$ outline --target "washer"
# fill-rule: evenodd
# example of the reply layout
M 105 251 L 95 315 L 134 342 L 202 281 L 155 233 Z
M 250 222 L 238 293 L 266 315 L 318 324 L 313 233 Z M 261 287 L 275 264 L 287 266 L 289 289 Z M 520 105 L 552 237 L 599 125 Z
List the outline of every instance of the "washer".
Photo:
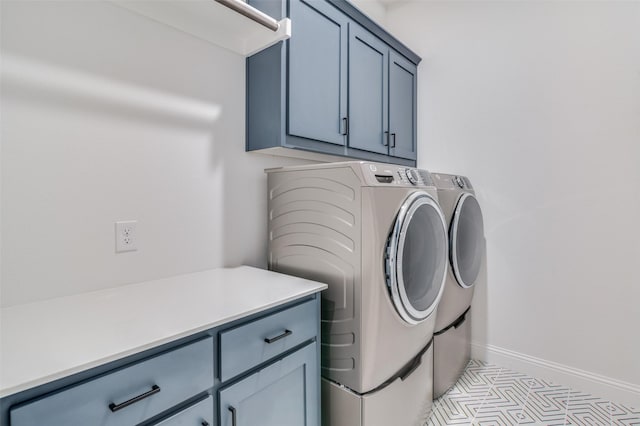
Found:
M 326 425 L 389 425 L 387 417 L 392 414 L 395 424 L 418 424 L 430 409 L 432 373 L 432 340 L 438 303 L 442 295 L 447 271 L 448 240 L 445 219 L 437 200 L 437 191 L 427 171 L 393 165 L 364 162 L 347 162 L 274 169 L 268 170 L 269 269 L 327 283 L 330 287 L 322 294 L 322 353 L 323 399 L 323 417 Z M 417 401 L 409 407 L 406 401 Z
M 447 222 L 449 237 L 449 258 L 450 266 L 441 300 L 437 310 L 434 338 L 434 398 L 439 397 L 453 386 L 463 372 L 470 358 L 470 333 L 471 329 L 470 310 L 475 285 L 481 270 L 485 249 L 482 212 L 469 179 L 463 176 L 438 173 L 433 173 L 432 177 L 438 192 L 438 199 Z

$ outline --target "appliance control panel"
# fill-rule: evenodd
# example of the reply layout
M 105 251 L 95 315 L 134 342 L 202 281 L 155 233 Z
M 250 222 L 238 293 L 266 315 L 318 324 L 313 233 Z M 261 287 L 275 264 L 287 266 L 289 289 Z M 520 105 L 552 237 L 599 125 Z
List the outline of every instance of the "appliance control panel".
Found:
M 429 171 L 403 166 L 380 163 L 374 163 L 362 162 L 362 169 L 365 179 L 369 185 L 376 186 L 429 187 L 435 186 Z
M 439 189 L 473 189 L 473 188 L 468 178 L 458 175 L 454 175 L 439 173 L 431 174 L 432 178 L 436 184 Z

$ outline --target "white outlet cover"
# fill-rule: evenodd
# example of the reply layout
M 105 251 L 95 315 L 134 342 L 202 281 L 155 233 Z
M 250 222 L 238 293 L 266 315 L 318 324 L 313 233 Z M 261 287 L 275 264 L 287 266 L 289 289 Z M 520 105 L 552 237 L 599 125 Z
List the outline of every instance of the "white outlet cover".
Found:
M 121 221 L 115 222 L 116 242 L 116 253 L 135 251 L 137 250 L 137 233 L 136 231 L 137 221 L 133 220 Z

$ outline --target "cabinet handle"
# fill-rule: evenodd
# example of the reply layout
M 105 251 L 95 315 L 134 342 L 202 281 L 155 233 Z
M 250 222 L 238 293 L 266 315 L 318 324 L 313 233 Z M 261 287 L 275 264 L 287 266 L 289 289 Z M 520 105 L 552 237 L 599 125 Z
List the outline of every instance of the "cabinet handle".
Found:
M 206 421 L 202 421 L 201 424 L 201 426 L 210 426 L 208 422 Z
M 384 134 L 382 142 L 383 146 L 388 146 L 389 142 L 389 133 L 388 131 L 384 131 Z
M 390 133 L 391 139 L 390 147 L 394 148 L 396 147 L 396 133 Z
M 275 337 L 271 338 L 265 338 L 264 340 L 267 344 L 271 344 L 272 343 L 288 336 L 292 334 L 293 332 L 290 330 L 286 329 L 283 333 Z
M 229 406 L 229 408 L 228 408 L 231 413 L 231 418 L 232 426 L 237 426 L 237 415 L 236 410 L 233 406 Z
M 348 135 L 349 131 L 349 122 L 348 117 L 345 117 L 342 119 L 343 123 L 343 128 L 344 130 L 342 134 L 344 135 Z
M 142 394 L 128 400 L 120 404 L 110 403 L 108 408 L 113 412 L 115 412 L 126 407 L 142 400 L 161 391 L 160 387 L 154 384 L 150 390 Z

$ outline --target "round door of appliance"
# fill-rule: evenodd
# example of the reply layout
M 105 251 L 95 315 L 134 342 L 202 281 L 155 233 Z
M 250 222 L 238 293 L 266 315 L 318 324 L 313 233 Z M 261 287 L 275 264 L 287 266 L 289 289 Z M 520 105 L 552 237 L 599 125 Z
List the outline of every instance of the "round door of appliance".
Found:
M 387 283 L 393 304 L 401 318 L 410 324 L 414 325 L 426 320 L 435 309 L 441 297 L 447 272 L 447 261 L 448 243 L 445 219 L 438 204 L 428 193 L 419 191 L 409 196 L 400 209 L 386 246 L 386 267 Z
M 459 198 L 452 216 L 450 228 L 450 260 L 454 276 L 461 287 L 468 288 L 474 285 L 480 270 L 485 244 L 483 229 L 483 216 L 478 201 L 471 193 L 464 193 Z

